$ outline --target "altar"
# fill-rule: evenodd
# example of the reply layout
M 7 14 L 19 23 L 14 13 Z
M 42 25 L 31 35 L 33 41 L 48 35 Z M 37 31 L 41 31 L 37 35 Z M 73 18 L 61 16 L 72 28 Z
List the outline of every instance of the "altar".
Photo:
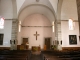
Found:
M 30 49 L 34 52 L 39 51 L 41 50 L 40 47 L 41 46 L 32 46 L 32 49 Z
M 40 46 L 32 46 L 31 50 L 32 52 L 32 54 L 40 54 L 41 53 L 41 49 Z
M 28 50 L 29 49 L 29 45 L 20 45 L 20 50 Z

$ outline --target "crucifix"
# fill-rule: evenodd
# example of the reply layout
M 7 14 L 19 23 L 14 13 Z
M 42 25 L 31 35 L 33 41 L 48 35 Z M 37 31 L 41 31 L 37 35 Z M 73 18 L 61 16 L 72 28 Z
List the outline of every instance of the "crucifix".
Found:
M 37 40 L 37 36 L 39 36 L 39 35 L 36 30 L 36 34 L 33 35 L 36 36 L 36 40 Z

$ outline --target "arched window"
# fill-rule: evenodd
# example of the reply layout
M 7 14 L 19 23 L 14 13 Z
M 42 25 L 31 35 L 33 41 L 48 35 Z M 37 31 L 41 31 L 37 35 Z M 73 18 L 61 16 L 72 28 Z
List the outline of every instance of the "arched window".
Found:
M 0 29 L 4 29 L 4 18 L 1 17 L 0 20 Z
M 21 21 L 19 21 L 19 33 L 21 30 Z
M 74 30 L 74 24 L 72 19 L 69 19 L 69 30 Z
M 52 22 L 52 29 L 54 33 L 54 22 Z

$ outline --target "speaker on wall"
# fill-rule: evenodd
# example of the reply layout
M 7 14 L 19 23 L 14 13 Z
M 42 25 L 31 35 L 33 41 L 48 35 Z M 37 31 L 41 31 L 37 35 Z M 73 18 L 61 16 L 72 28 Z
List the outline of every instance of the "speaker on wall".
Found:
M 61 46 L 62 44 L 62 39 L 61 41 Z
M 15 45 L 15 41 L 14 39 L 14 43 Z

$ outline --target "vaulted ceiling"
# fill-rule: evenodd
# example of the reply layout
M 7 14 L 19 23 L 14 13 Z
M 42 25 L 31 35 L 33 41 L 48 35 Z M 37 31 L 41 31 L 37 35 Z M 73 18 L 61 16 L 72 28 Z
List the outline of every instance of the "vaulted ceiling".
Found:
M 28 16 L 32 14 L 36 14 L 37 13 L 45 15 L 51 22 L 54 21 L 55 21 L 56 17 L 57 6 L 58 0 L 25 0 L 21 1 L 21 3 L 18 2 L 19 1 L 21 0 L 15 0 L 17 1 L 17 10 L 19 20 L 23 21 L 21 20 L 23 20 Z M 50 2 L 54 2 L 54 6 L 52 3 Z

